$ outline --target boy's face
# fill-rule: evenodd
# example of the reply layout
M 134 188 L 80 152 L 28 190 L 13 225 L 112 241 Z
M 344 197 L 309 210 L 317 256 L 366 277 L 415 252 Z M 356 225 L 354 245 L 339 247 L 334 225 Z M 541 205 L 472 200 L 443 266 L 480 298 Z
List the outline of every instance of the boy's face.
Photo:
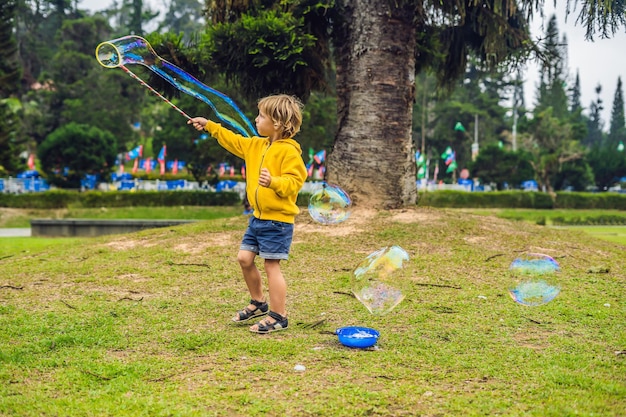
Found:
M 255 120 L 257 130 L 260 136 L 274 136 L 278 129 L 278 124 L 274 124 L 271 118 L 264 113 L 259 109 L 259 113 Z

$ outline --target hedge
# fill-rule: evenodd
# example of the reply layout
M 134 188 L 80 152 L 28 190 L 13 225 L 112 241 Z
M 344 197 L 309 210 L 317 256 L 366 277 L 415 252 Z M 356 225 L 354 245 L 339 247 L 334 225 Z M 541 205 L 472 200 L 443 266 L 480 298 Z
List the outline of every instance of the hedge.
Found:
M 541 209 L 599 209 L 626 210 L 626 195 L 615 193 L 598 193 L 564 192 L 556 193 L 554 197 L 546 193 L 538 192 L 516 191 L 473 192 L 446 190 L 436 191 L 419 192 L 418 205 L 423 206 L 455 208 L 518 208 Z
M 240 204 L 241 200 L 237 192 L 176 191 L 142 191 L 138 192 L 126 191 L 111 192 L 91 191 L 82 192 L 63 190 L 53 190 L 39 193 L 7 194 L 0 193 L 0 207 L 40 209 L 116 207 L 142 206 L 146 207 L 165 206 L 226 206 Z M 558 193 L 553 197 L 546 193 L 518 191 L 472 192 L 443 190 L 435 191 L 419 192 L 417 205 L 446 208 L 516 208 L 539 209 L 599 209 L 626 210 L 626 195 L 615 193 L 586 193 L 568 192 Z M 307 207 L 311 193 L 302 193 L 298 196 L 297 204 L 302 207 Z
M 523 208 L 546 209 L 553 208 L 554 203 L 549 194 L 537 192 L 511 191 L 491 192 L 471 192 L 463 191 L 444 190 L 438 191 L 419 192 L 418 205 L 423 206 L 455 208 Z

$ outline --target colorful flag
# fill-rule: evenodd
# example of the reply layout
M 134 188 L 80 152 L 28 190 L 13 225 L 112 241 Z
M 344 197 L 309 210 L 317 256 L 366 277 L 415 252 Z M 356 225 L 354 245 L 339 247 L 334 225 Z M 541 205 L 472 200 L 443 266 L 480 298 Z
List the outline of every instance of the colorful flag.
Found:
M 163 161 L 163 162 L 165 161 L 166 151 L 166 145 L 163 145 L 158 155 L 157 159 L 159 162 Z
M 126 159 L 128 160 L 132 160 L 142 156 L 143 150 L 143 145 L 140 145 L 130 151 L 126 154 Z
M 159 162 L 160 166 L 160 173 L 162 176 L 165 172 L 165 165 L 166 149 L 166 145 L 164 144 L 161 149 L 158 155 L 157 160 Z
M 426 177 L 427 170 L 426 169 L 426 163 L 424 157 L 424 156 L 420 151 L 416 151 L 415 154 L 417 170 L 417 177 L 418 179 L 422 179 Z
M 445 164 L 449 166 L 451 163 L 455 161 L 455 152 L 452 152 L 445 160 Z
M 172 167 L 172 174 L 177 174 L 178 172 L 178 161 L 176 158 Z
M 30 170 L 33 170 L 35 166 L 35 155 L 31 153 L 28 158 L 28 162 L 27 163 Z
M 441 154 L 441 158 L 445 160 L 445 164 L 448 168 L 446 170 L 447 173 L 453 172 L 457 167 L 456 158 L 455 152 L 448 146 L 445 151 Z
M 326 156 L 326 152 L 325 150 L 321 150 L 314 155 L 314 160 L 319 164 L 323 164 L 325 161 Z
M 453 152 L 450 146 L 448 146 L 445 151 L 441 154 L 441 159 L 447 159 Z
M 137 157 L 134 161 L 132 171 L 132 173 L 136 173 L 138 169 L 138 164 L 139 160 Z
M 151 162 L 151 158 L 149 157 L 145 159 L 144 164 L 144 169 L 146 173 L 149 173 L 151 170 L 152 166 Z

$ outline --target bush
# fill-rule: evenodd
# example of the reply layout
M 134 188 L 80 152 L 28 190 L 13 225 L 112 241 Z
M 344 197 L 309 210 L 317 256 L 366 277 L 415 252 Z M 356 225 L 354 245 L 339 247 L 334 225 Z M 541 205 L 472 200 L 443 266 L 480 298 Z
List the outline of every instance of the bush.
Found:
M 48 135 L 38 148 L 38 155 L 40 159 L 42 169 L 50 183 L 63 188 L 79 188 L 81 179 L 87 174 L 98 174 L 106 178 L 113 169 L 117 153 L 116 140 L 112 133 L 93 126 L 78 124 L 72 122 L 57 129 Z
M 518 191 L 484 192 L 472 192 L 448 190 L 437 191 L 419 192 L 418 206 L 423 206 L 457 208 L 523 208 L 546 209 L 553 208 L 554 204 L 552 199 L 547 193 Z

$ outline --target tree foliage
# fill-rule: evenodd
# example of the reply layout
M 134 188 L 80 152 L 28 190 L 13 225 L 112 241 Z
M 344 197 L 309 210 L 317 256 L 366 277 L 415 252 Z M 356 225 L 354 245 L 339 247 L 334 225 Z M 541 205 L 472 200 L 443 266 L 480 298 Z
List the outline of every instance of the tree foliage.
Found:
M 473 176 L 480 179 L 481 182 L 487 184 L 494 183 L 499 190 L 504 189 L 506 183 L 513 188 L 519 188 L 523 181 L 534 179 L 534 170 L 530 162 L 531 155 L 524 151 L 518 151 L 514 152 L 505 150 L 494 144 L 486 146 L 481 150 L 476 159 L 471 165 L 471 171 Z
M 63 188 L 79 188 L 81 179 L 87 174 L 99 175 L 103 178 L 107 177 L 114 168 L 117 154 L 117 146 L 115 136 L 108 131 L 102 130 L 96 127 L 72 122 L 57 129 L 48 135 L 38 148 L 38 154 L 43 172 L 51 183 Z
M 585 150 L 580 143 L 572 139 L 571 126 L 567 121 L 553 116 L 552 108 L 550 107 L 540 113 L 536 114 L 531 124 L 531 134 L 526 139 L 525 148 L 533 156 L 530 162 L 535 171 L 535 178 L 541 188 L 550 193 L 554 192 L 556 177 L 562 169 L 564 163 L 578 160 L 584 158 Z
M 312 89 L 319 89 L 324 83 L 323 72 L 324 68 L 317 67 L 309 58 L 313 55 L 316 44 L 315 37 L 305 31 L 304 18 L 295 16 L 291 13 L 278 10 L 261 10 L 257 15 L 243 14 L 240 19 L 232 23 L 220 23 L 209 27 L 207 42 L 207 52 L 215 62 L 220 71 L 226 75 L 228 81 L 237 83 L 247 97 L 261 97 L 272 93 L 281 92 L 293 94 L 306 101 Z
M 8 172 L 14 172 L 19 167 L 20 163 L 18 156 L 20 152 L 18 135 L 20 128 L 15 107 L 10 105 L 10 100 L 14 102 L 15 98 L 10 98 L 18 92 L 19 80 L 21 75 L 17 60 L 17 48 L 14 33 L 17 4 L 17 0 L 7 0 L 0 3 L 0 174 L 4 175 Z

